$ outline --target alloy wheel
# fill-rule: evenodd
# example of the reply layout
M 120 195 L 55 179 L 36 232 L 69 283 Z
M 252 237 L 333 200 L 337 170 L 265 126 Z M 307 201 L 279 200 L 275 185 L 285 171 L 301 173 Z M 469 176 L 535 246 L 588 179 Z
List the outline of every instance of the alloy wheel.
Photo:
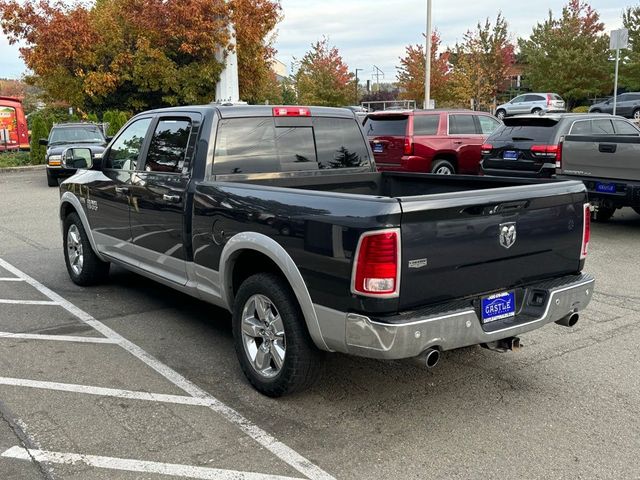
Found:
M 83 248 L 80 233 L 78 227 L 74 224 L 72 224 L 67 231 L 67 247 L 66 251 L 70 267 L 75 275 L 79 275 L 81 274 L 84 261 Z
M 241 327 L 244 350 L 251 365 L 258 374 L 266 378 L 272 378 L 278 375 L 283 366 L 286 353 L 286 341 L 283 322 L 278 311 L 272 301 L 264 295 L 257 294 L 250 297 L 245 304 L 242 313 L 242 323 Z

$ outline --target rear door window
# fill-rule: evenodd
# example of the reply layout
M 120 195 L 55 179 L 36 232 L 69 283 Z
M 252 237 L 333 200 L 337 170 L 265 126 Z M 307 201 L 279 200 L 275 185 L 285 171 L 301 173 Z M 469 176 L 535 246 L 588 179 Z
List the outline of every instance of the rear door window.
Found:
M 582 120 L 574 122 L 569 133 L 569 134 L 574 135 L 592 135 L 591 120 Z
M 406 116 L 371 116 L 366 119 L 364 126 L 366 135 L 370 137 L 383 136 L 406 136 L 408 117 Z
M 545 100 L 545 98 L 539 95 L 533 95 L 529 94 L 531 95 L 526 95 L 524 102 L 536 102 Z
M 500 122 L 493 118 L 485 115 L 477 115 L 476 117 L 479 123 L 480 128 L 482 135 L 488 135 L 492 133 L 500 126 Z
M 436 114 L 430 114 L 426 115 L 414 115 L 413 120 L 413 134 L 422 136 L 431 135 L 435 135 L 438 133 L 438 129 L 440 121 L 440 115 Z
M 474 116 L 469 114 L 454 114 L 449 116 L 449 133 L 462 135 L 475 134 L 479 133 L 476 128 L 476 124 L 474 120 Z

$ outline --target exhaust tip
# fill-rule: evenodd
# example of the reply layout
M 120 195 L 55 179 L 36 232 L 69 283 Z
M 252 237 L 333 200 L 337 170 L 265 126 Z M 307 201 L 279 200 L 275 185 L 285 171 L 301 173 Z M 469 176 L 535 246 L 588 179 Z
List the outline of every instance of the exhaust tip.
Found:
M 555 322 L 558 324 L 562 326 L 569 327 L 574 327 L 577 323 L 579 319 L 579 315 L 577 312 L 574 312 Z
M 439 350 L 435 349 L 430 349 L 425 353 L 424 358 L 426 367 L 430 369 L 436 367 L 439 362 L 440 358 L 440 354 Z

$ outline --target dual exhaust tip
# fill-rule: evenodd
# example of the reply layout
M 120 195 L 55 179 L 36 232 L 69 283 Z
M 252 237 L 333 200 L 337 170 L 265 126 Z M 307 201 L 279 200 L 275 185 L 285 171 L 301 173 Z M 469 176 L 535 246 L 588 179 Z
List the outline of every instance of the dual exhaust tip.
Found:
M 482 344 L 483 347 L 492 350 L 504 352 L 507 351 L 516 351 L 522 348 L 519 337 L 511 337 L 505 338 L 489 344 Z M 436 367 L 440 361 L 441 353 L 439 349 L 433 347 L 426 350 L 414 359 L 419 365 L 431 369 Z M 556 324 L 568 327 L 572 327 L 576 325 L 579 319 L 579 315 L 577 312 L 573 312 L 555 322 Z

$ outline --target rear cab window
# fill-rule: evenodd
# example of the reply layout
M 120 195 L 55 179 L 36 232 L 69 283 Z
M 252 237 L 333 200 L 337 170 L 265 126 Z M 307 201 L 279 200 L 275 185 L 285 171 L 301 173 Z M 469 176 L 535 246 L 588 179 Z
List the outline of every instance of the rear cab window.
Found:
M 223 119 L 219 121 L 214 154 L 213 175 L 234 174 L 272 173 L 294 171 L 369 167 L 371 163 L 366 142 L 355 119 L 318 117 L 280 120 L 269 117 L 256 117 L 252 118 L 235 118 Z

